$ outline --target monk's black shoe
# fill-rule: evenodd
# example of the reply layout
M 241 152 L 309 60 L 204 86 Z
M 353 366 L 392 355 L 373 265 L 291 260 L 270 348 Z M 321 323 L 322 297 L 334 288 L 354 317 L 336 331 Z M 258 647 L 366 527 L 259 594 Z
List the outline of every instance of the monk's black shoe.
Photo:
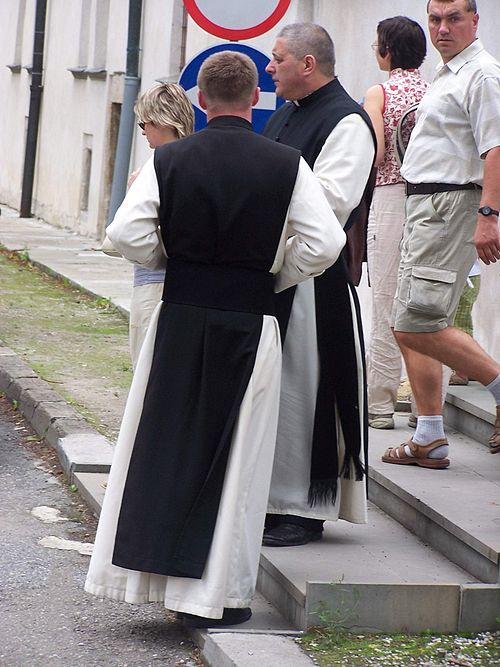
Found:
M 262 546 L 276 547 L 297 546 L 306 544 L 310 542 L 320 540 L 322 536 L 322 531 L 312 531 L 300 525 L 284 522 L 264 532 Z
M 252 615 L 250 607 L 245 608 L 224 608 L 222 619 L 217 619 L 192 615 L 187 613 L 179 612 L 177 617 L 183 620 L 184 624 L 188 627 L 193 628 L 208 628 L 223 627 L 235 625 L 242 623 L 250 619 Z

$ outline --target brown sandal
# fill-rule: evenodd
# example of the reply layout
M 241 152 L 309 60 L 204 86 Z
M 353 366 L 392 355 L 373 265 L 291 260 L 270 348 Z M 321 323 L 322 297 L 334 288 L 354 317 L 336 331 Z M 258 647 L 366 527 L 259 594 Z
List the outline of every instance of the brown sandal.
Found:
M 443 445 L 448 445 L 447 439 L 439 438 L 425 446 L 414 443 L 412 439 L 395 448 L 388 448 L 384 453 L 382 457 L 382 461 L 388 463 L 402 465 L 416 465 L 421 467 L 437 469 L 444 469 L 448 467 L 450 463 L 449 458 L 436 459 L 438 458 L 429 458 L 429 453 Z M 406 455 L 405 446 L 409 446 L 413 456 Z
M 488 444 L 490 449 L 490 453 L 494 454 L 500 452 L 500 406 L 496 406 L 496 419 L 495 423 L 494 430 L 488 441 Z

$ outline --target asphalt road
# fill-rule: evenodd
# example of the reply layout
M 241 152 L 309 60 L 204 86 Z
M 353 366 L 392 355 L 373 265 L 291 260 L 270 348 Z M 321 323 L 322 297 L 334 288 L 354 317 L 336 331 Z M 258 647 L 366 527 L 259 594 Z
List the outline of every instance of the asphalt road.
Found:
M 93 540 L 96 522 L 78 496 L 65 484 L 53 451 L 37 439 L 18 413 L 0 396 L 0 667 L 195 667 L 201 665 L 194 647 L 181 625 L 159 605 L 134 605 L 95 598 L 82 590 L 90 557 L 77 551 L 50 547 L 59 539 L 77 543 L 76 548 L 84 551 Z

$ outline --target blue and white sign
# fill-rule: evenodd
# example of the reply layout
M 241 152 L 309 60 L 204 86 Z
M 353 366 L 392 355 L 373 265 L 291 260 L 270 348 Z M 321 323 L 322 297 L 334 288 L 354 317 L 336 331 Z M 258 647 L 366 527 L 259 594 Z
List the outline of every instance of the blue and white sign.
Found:
M 225 43 L 214 46 L 199 53 L 188 63 L 180 74 L 179 83 L 185 90 L 195 110 L 195 131 L 201 130 L 206 124 L 206 113 L 199 107 L 197 80 L 199 69 L 206 58 L 215 53 L 226 50 L 237 51 L 248 55 L 254 62 L 258 70 L 259 80 L 258 84 L 261 91 L 259 101 L 252 111 L 252 124 L 255 131 L 261 132 L 270 116 L 277 108 L 283 104 L 284 100 L 276 96 L 274 83 L 271 76 L 265 70 L 270 58 L 262 52 L 252 47 L 237 43 Z

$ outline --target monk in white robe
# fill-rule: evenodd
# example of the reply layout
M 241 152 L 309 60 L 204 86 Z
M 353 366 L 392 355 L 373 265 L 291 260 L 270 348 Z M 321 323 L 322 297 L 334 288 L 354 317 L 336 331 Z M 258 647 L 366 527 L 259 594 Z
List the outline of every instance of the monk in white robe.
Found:
M 281 340 L 274 312 L 274 292 L 321 274 L 338 257 L 346 237 L 308 166 L 295 149 L 279 146 L 251 131 L 251 107 L 258 101 L 257 74 L 251 59 L 236 52 L 221 52 L 206 60 L 199 73 L 200 103 L 207 111 L 208 125 L 203 131 L 157 149 L 130 189 L 107 232 L 115 247 L 128 259 L 151 268 L 167 267 L 163 298 L 155 312 L 135 372 L 112 465 L 86 585 L 87 592 L 135 603 L 156 601 L 179 613 L 188 624 L 198 627 L 238 624 L 250 618 L 250 601 L 254 593 L 277 428 L 281 364 Z

